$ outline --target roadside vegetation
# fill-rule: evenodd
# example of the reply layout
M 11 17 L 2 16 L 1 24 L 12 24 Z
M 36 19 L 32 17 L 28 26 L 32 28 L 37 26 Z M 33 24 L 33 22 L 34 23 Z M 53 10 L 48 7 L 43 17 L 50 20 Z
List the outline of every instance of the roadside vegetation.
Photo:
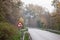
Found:
M 16 22 L 17 18 L 17 17 L 14 12 L 17 12 L 15 10 L 17 9 L 18 11 L 17 7 L 18 9 L 18 5 L 14 2 L 16 1 L 13 2 L 13 0 L 0 0 L 0 40 L 20 40 L 20 34 L 21 36 L 20 32 L 16 26 L 14 26 Z M 13 26 L 13 24 L 14 24 L 14 25 Z
M 5 23 L 1 22 L 0 25 L 0 40 L 20 40 L 20 33 L 18 29 L 14 26 L 7 22 L 3 22 Z

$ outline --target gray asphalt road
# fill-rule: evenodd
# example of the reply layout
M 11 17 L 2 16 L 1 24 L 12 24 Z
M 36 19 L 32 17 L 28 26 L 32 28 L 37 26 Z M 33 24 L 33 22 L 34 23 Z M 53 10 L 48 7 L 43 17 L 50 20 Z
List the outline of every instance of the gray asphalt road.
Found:
M 32 28 L 28 28 L 28 32 L 29 32 L 32 38 L 32 40 L 60 40 L 60 35 L 53 33 L 46 31 L 45 31 L 38 29 Z

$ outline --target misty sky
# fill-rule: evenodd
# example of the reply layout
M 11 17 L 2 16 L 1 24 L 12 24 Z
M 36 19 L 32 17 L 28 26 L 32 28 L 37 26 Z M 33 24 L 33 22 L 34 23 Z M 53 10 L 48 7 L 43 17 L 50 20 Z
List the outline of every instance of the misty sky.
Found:
M 32 4 L 41 6 L 47 8 L 49 12 L 52 12 L 54 8 L 55 7 L 51 6 L 53 0 L 22 0 L 20 1 L 24 2 L 25 5 Z

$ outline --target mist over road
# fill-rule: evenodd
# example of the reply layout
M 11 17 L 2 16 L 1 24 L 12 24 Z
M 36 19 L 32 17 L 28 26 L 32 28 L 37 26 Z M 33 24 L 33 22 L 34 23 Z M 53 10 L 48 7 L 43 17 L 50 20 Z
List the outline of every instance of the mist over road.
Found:
M 46 31 L 34 28 L 28 28 L 28 32 L 29 32 L 32 38 L 32 40 L 60 40 L 60 35 L 53 33 Z

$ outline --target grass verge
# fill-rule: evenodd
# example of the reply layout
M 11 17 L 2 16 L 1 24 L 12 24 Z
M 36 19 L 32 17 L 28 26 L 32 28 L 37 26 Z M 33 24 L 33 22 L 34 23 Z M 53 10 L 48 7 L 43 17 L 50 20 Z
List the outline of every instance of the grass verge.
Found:
M 49 29 L 45 30 L 51 32 L 58 34 L 60 34 L 60 31 L 53 30 Z
M 25 35 L 24 40 L 29 40 L 29 33 L 26 32 Z

